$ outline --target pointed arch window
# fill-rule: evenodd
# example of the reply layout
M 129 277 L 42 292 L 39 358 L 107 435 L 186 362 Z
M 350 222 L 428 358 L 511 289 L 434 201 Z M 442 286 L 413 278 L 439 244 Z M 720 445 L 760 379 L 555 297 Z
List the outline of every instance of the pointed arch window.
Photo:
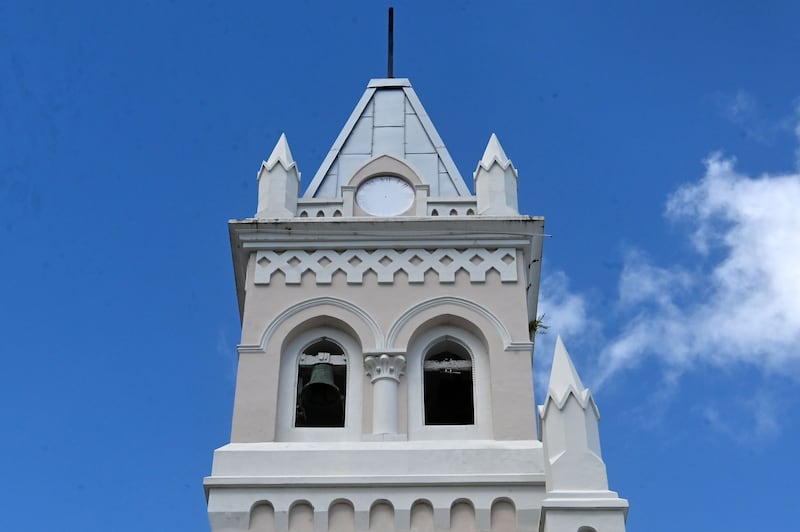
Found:
M 345 352 L 339 344 L 327 338 L 323 338 L 306 347 L 299 359 L 298 364 L 295 410 L 295 427 L 345 427 L 345 419 L 347 388 L 347 362 Z
M 425 425 L 473 425 L 475 421 L 474 405 L 473 364 L 471 355 L 464 346 L 450 338 L 445 338 L 433 345 L 426 353 L 423 364 L 424 407 Z

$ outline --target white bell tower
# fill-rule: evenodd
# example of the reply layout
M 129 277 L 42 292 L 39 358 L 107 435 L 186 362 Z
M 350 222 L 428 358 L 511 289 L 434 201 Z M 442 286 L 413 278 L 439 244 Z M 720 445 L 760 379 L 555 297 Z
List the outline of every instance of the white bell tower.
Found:
M 529 325 L 536 317 L 544 219 L 518 214 L 516 170 L 493 133 L 474 173 L 476 195 L 471 194 L 408 79 L 373 79 L 302 197 L 298 198 L 300 175 L 284 135 L 260 171 L 256 216 L 229 223 L 242 332 L 230 444 L 215 450 L 212 473 L 205 481 L 211 531 L 387 531 L 624 532 L 627 502 L 608 490 L 597 430 L 597 409 L 559 340 L 547 400 L 539 411 L 543 440 L 537 436 Z

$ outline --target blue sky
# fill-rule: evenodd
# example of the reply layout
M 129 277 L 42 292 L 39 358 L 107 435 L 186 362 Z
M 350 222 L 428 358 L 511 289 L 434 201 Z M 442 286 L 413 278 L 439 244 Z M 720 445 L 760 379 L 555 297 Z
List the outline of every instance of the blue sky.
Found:
M 800 4 L 787 1 L 576 2 L 397 2 L 395 75 L 409 77 L 463 175 L 471 175 L 493 131 L 520 172 L 521 210 L 547 219 L 541 310 L 550 329 L 536 343 L 537 384 L 545 383 L 555 335 L 560 333 L 603 413 L 600 432 L 612 487 L 632 503 L 627 530 L 771 530 L 793 521 L 797 500 L 800 376 Z M 369 80 L 385 74 L 385 2 L 6 2 L 0 3 L 0 292 L 2 461 L 6 479 L 0 488 L 0 530 L 172 531 L 208 530 L 201 480 L 210 470 L 212 451 L 229 437 L 239 325 L 226 222 L 255 213 L 257 169 L 284 131 L 307 185 Z

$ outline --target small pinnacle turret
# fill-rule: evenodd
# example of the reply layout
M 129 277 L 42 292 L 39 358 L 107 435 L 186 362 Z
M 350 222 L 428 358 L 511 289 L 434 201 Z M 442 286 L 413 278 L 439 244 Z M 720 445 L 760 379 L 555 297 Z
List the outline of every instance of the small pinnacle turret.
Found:
M 558 409 L 562 410 L 568 397 L 571 392 L 585 410 L 590 400 L 599 420 L 599 413 L 590 392 L 583 384 L 560 336 L 556 340 L 555 349 L 548 390 L 548 399 L 552 399 Z M 544 408 L 547 408 L 549 401 L 546 401 Z
M 256 218 L 289 218 L 295 216 L 300 182 L 300 173 L 291 153 L 285 134 L 281 135 L 268 160 L 264 161 L 258 174 L 258 204 Z
M 488 171 L 491 169 L 492 164 L 496 163 L 500 165 L 503 170 L 511 166 L 516 177 L 517 172 L 513 165 L 506 155 L 495 133 L 492 133 L 488 142 L 482 158 L 479 165 Z
M 594 529 L 610 532 L 624 531 L 627 502 L 608 489 L 606 466 L 602 459 L 598 426 L 599 412 L 590 391 L 584 386 L 562 340 L 557 337 L 548 391 L 544 405 L 539 407 L 540 422 L 544 452 L 547 499 L 543 500 L 542 532 L 555 532 L 563 530 L 579 530 L 584 521 L 606 525 Z M 580 510 L 575 513 L 566 510 Z
M 474 175 L 478 213 L 485 215 L 518 215 L 517 184 L 518 172 L 506 155 L 496 135 L 493 133 L 488 142 L 482 158 L 479 162 Z
M 266 167 L 267 171 L 271 171 L 274 166 L 280 161 L 285 170 L 289 170 L 296 165 L 291 152 L 285 133 L 282 133 L 271 154 L 267 161 L 263 163 Z
M 601 457 L 598 425 L 599 413 L 589 390 L 585 388 L 563 343 L 559 337 L 556 344 L 548 392 L 544 405 L 540 407 L 541 426 L 546 458 L 546 470 L 548 482 L 548 490 L 607 490 L 606 469 Z

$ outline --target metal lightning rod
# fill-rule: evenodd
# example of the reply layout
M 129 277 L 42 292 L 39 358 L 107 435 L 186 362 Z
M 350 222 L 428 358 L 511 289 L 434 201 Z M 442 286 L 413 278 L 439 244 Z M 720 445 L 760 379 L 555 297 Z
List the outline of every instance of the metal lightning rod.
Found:
M 388 71 L 387 78 L 393 78 L 393 59 L 394 49 L 393 36 L 394 32 L 393 28 L 394 22 L 394 8 L 389 6 L 388 15 Z

